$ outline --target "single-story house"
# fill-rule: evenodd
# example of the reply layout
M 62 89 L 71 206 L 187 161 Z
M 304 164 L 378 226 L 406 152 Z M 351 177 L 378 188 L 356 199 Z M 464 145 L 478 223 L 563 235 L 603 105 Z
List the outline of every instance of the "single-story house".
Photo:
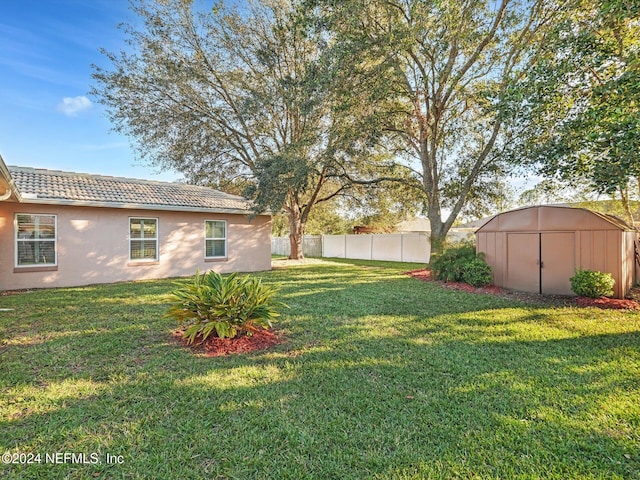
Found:
M 0 156 L 0 290 L 73 286 L 193 275 L 198 268 L 202 271 L 213 269 L 221 273 L 262 271 L 271 269 L 270 241 L 271 231 L 271 217 L 268 213 L 251 217 L 252 205 L 248 200 L 210 188 L 178 183 L 151 181 L 11 166 L 7 166 Z

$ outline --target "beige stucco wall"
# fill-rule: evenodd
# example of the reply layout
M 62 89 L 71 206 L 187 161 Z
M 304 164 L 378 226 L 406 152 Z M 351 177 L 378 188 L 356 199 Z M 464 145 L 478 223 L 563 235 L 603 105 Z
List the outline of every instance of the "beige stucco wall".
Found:
M 221 273 L 262 271 L 271 269 L 270 241 L 271 225 L 270 216 L 259 216 L 250 221 L 246 216 L 240 215 L 82 207 L 58 206 L 0 202 L 0 290 L 72 286 L 193 275 L 198 268 L 202 271 L 213 269 Z M 15 242 L 14 213 L 57 214 L 58 260 L 57 269 L 52 271 L 28 271 L 15 267 Z M 159 260 L 150 264 L 136 264 L 129 261 L 129 217 L 158 218 Z M 204 220 L 227 220 L 227 260 L 204 261 Z

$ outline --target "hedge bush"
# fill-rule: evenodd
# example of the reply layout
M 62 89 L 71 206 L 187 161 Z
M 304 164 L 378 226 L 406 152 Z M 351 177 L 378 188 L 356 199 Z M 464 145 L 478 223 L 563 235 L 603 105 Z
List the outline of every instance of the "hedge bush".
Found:
M 610 296 L 614 295 L 613 288 L 615 281 L 610 273 L 605 273 L 597 271 L 578 269 L 574 276 L 570 278 L 571 286 L 572 291 L 578 295 L 593 298 L 598 298 L 604 296 Z
M 492 275 L 492 268 L 482 258 L 475 258 L 464 265 L 463 281 L 475 287 L 482 287 L 491 284 L 493 280 Z
M 430 268 L 435 277 L 440 280 L 447 281 L 455 281 L 459 282 L 463 281 L 477 287 L 487 285 L 492 282 L 492 271 L 490 266 L 485 262 L 482 254 L 477 254 L 474 244 L 466 244 L 447 248 L 440 254 L 434 255 L 430 262 Z

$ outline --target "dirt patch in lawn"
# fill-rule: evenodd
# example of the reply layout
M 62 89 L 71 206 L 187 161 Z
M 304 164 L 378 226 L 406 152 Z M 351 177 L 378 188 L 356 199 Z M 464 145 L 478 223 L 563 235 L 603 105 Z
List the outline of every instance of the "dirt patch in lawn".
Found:
M 211 335 L 203 342 L 201 336 L 197 336 L 193 344 L 189 345 L 183 337 L 184 330 L 180 329 L 173 332 L 173 337 L 182 345 L 190 349 L 196 353 L 211 357 L 224 356 L 234 354 L 242 354 L 257 351 L 265 350 L 275 345 L 283 343 L 284 339 L 272 330 L 268 330 L 262 329 L 254 331 L 251 335 L 242 334 L 235 338 L 231 339 L 227 338 L 224 339 Z
M 437 283 L 445 288 L 464 291 L 472 293 L 490 294 L 527 303 L 541 304 L 557 306 L 568 306 L 591 307 L 606 309 L 615 309 L 640 310 L 640 288 L 634 286 L 627 299 L 619 299 L 604 297 L 594 299 L 585 297 L 573 297 L 558 295 L 543 295 L 531 293 L 506 290 L 494 285 L 483 287 L 474 287 L 468 284 L 461 282 L 445 282 L 435 279 L 428 269 L 423 269 L 405 272 L 405 274 L 423 281 L 427 281 Z

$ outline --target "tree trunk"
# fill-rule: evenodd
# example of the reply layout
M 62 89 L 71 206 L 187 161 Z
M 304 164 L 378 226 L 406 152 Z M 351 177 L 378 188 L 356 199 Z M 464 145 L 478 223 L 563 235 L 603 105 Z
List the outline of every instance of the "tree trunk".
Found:
M 290 252 L 289 259 L 299 260 L 304 258 L 303 247 L 304 230 L 306 225 L 301 220 L 301 215 L 296 211 L 290 211 L 288 215 L 289 219 L 289 226 Z
M 431 230 L 430 237 L 430 243 L 431 251 L 430 256 L 441 253 L 444 247 L 447 232 L 445 228 L 445 224 L 440 217 L 440 215 L 429 215 L 430 226 Z
M 628 188 L 619 187 L 619 191 L 621 196 L 621 201 L 627 217 L 627 221 L 632 225 L 634 225 L 634 219 L 632 211 L 630 204 Z

